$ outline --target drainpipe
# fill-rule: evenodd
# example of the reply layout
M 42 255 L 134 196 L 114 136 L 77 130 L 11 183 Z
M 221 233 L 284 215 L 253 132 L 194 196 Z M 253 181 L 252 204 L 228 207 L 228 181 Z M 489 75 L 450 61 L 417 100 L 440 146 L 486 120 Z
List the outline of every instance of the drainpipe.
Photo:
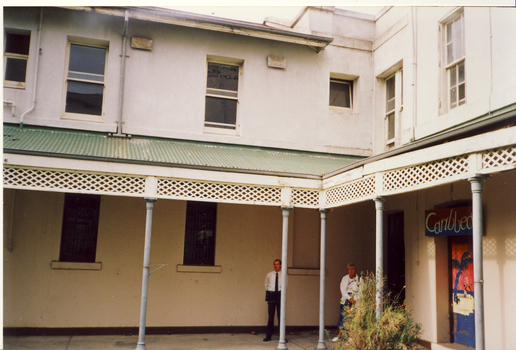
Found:
M 125 13 L 124 26 L 122 44 L 121 60 L 120 73 L 119 90 L 118 109 L 117 134 L 111 134 L 111 136 L 125 137 L 127 136 L 122 134 L 123 112 L 124 93 L 125 75 L 126 53 L 128 25 L 129 17 L 129 10 L 126 8 Z
M 329 210 L 325 209 L 320 209 L 321 225 L 321 236 L 320 259 L 320 297 L 319 320 L 319 340 L 317 346 L 314 350 L 326 350 L 327 348 L 324 340 L 325 332 L 325 267 L 326 245 L 326 222 L 327 214 Z
M 287 267 L 281 269 L 281 286 L 280 315 L 280 335 L 278 345 L 276 349 L 288 349 L 286 345 L 285 336 L 285 322 L 286 318 L 285 312 L 286 308 L 287 278 Z M 282 262 L 287 266 L 288 252 L 288 223 L 289 211 L 293 208 L 289 207 L 281 207 L 282 211 L 283 218 L 282 233 Z
M 484 313 L 484 291 L 483 287 L 484 283 L 483 276 L 483 224 L 482 201 L 483 182 L 487 179 L 485 176 L 477 175 L 467 180 L 471 183 L 472 196 L 473 236 L 474 281 L 474 290 L 475 296 L 474 300 L 475 314 L 475 350 L 485 350 Z
M 41 49 L 40 45 L 41 41 L 42 23 L 43 13 L 43 8 L 41 8 L 40 13 L 40 18 L 38 27 L 37 46 L 37 53 L 35 62 L 34 67 L 34 77 L 33 92 L 32 105 L 29 110 L 25 111 L 20 118 L 20 128 L 23 128 L 23 122 L 25 115 L 31 112 L 35 109 L 36 101 L 36 91 L 38 78 L 39 62 L 39 57 L 41 53 Z
M 151 242 L 152 222 L 152 218 L 154 203 L 157 199 L 155 198 L 145 198 L 147 211 L 146 216 L 145 239 L 144 251 L 143 272 L 142 284 L 141 307 L 140 313 L 139 336 L 136 350 L 146 350 L 145 337 L 146 317 L 149 274 L 150 266 L 150 248 Z
M 414 142 L 416 138 L 415 135 L 415 129 L 417 125 L 417 19 L 416 21 L 417 13 L 417 7 L 413 5 L 412 10 L 412 24 L 413 46 L 413 79 L 412 77 L 413 85 L 413 117 L 412 138 L 411 142 Z
M 376 215 L 376 272 L 377 284 L 376 307 L 376 317 L 378 321 L 381 317 L 382 313 L 383 295 L 383 252 L 383 225 L 384 205 L 385 197 L 377 197 L 373 199 L 375 203 Z

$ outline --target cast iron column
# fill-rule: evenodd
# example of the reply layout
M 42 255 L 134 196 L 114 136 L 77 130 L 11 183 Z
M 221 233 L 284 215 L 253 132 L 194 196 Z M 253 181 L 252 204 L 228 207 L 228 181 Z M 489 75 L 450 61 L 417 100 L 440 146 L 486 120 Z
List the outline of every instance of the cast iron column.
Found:
M 473 248 L 474 270 L 474 297 L 475 319 L 475 350 L 485 350 L 484 312 L 483 267 L 483 224 L 482 201 L 483 182 L 487 179 L 485 176 L 478 175 L 468 179 L 471 184 L 472 196 L 473 236 Z
M 286 300 L 287 284 L 286 280 L 287 276 L 288 254 L 288 223 L 289 211 L 293 208 L 289 207 L 281 207 L 282 211 L 283 218 L 282 233 L 282 259 L 281 282 L 281 295 L 280 318 L 280 335 L 278 344 L 277 349 L 288 349 L 286 345 L 285 336 L 285 323 L 286 317 L 285 313 L 286 307 Z
M 155 198 L 145 198 L 147 211 L 146 214 L 145 241 L 144 251 L 143 272 L 142 284 L 141 305 L 140 313 L 139 336 L 137 345 L 136 350 L 146 350 L 145 339 L 146 312 L 147 310 L 147 298 L 149 274 L 150 250 L 151 241 L 152 223 L 152 218 L 154 202 L 158 199 Z
M 375 203 L 376 213 L 376 274 L 377 282 L 376 311 L 376 315 L 377 319 L 380 319 L 382 313 L 383 293 L 383 230 L 383 226 L 384 204 L 385 198 L 381 197 L 377 197 L 373 199 Z
M 324 340 L 325 338 L 325 266 L 326 244 L 326 221 L 328 210 L 326 209 L 320 209 L 321 222 L 320 261 L 320 297 L 319 320 L 319 340 L 317 346 L 314 350 L 326 350 L 327 348 Z

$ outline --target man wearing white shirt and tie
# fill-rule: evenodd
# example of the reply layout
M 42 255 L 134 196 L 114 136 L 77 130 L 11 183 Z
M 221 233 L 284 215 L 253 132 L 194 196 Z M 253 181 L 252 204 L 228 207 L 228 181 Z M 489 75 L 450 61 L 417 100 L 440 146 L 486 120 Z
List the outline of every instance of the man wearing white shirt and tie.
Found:
M 268 321 L 266 331 L 266 336 L 262 341 L 270 341 L 273 332 L 274 326 L 274 315 L 277 308 L 277 312 L 278 326 L 280 322 L 281 296 L 281 271 L 282 263 L 280 259 L 276 259 L 274 262 L 274 271 L 269 272 L 266 276 L 265 281 L 266 296 L 266 300 L 268 304 Z

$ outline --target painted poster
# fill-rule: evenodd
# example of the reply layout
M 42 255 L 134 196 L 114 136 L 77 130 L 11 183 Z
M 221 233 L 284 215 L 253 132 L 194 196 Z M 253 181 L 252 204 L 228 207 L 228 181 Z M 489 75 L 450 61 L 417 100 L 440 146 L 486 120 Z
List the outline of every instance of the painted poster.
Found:
M 474 348 L 475 344 L 474 299 L 474 280 L 473 267 L 472 240 L 472 236 L 455 236 L 451 238 L 452 292 L 454 342 Z

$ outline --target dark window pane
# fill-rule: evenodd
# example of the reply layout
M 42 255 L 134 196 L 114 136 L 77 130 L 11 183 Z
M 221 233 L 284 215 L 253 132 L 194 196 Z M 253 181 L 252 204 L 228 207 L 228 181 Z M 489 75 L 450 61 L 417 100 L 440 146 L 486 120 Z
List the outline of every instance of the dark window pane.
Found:
M 104 85 L 72 81 L 68 81 L 66 101 L 66 112 L 71 113 L 75 113 L 95 115 L 102 115 L 102 105 Z
M 221 89 L 225 90 L 238 91 L 238 80 L 239 68 L 238 66 L 218 64 L 216 63 L 208 63 L 208 72 L 207 87 L 210 88 Z
M 458 83 L 463 83 L 465 80 L 465 66 L 464 61 L 459 64 L 458 65 Z
M 351 83 L 347 82 L 330 81 L 330 105 L 340 107 L 351 108 Z
M 458 95 L 459 95 L 458 97 L 459 101 L 464 100 L 465 98 L 465 84 L 461 84 L 460 86 L 459 84 L 458 91 Z
M 205 122 L 212 122 L 226 124 L 233 126 L 237 125 L 236 124 L 237 100 L 226 99 L 211 97 L 206 97 L 206 107 Z
M 100 196 L 76 194 L 66 194 L 65 197 L 60 255 L 60 261 L 73 262 L 95 262 L 100 205 Z
M 186 226 L 185 233 L 184 265 L 202 265 L 213 266 L 215 261 L 215 237 L 216 221 L 217 203 L 192 202 L 187 202 Z
M 103 75 L 105 70 L 105 65 L 106 49 L 104 48 L 91 47 L 71 44 L 70 49 L 70 55 L 69 70 L 72 71 L 82 72 L 94 74 L 99 74 Z
M 29 55 L 30 39 L 30 35 L 16 34 L 10 33 L 6 33 L 5 40 L 6 38 L 5 49 L 5 53 L 11 53 L 25 55 Z
M 388 132 L 387 139 L 390 140 L 394 138 L 395 136 L 395 113 L 392 113 L 387 116 L 388 122 Z
M 26 73 L 27 61 L 28 60 L 24 59 L 6 58 L 5 76 L 5 80 L 21 82 L 25 82 L 26 78 Z

